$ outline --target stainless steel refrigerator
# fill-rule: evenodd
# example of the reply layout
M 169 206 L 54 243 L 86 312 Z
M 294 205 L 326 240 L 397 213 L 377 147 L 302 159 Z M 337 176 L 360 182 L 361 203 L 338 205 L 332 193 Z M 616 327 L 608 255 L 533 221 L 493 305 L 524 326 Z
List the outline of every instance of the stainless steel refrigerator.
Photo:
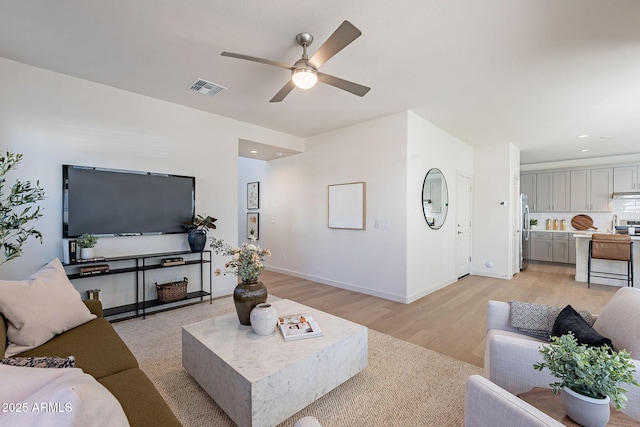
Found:
M 528 247 L 530 236 L 530 219 L 528 201 L 528 195 L 523 192 L 520 196 L 520 218 L 521 224 L 520 231 L 521 229 L 520 250 L 520 270 L 526 269 L 528 266 L 528 259 L 524 259 L 529 257 L 528 252 L 525 256 L 525 247 Z

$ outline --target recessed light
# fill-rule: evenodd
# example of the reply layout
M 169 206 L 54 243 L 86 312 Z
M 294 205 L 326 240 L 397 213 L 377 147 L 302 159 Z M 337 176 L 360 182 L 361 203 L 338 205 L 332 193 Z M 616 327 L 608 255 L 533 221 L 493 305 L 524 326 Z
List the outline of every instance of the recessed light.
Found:
M 583 135 L 578 135 L 577 138 L 586 138 L 590 135 L 586 134 L 581 134 Z
M 588 152 L 589 151 L 588 147 L 587 149 L 581 149 L 580 152 Z
M 256 154 L 259 152 L 256 150 L 251 150 L 250 153 L 252 154 Z
M 281 152 L 277 152 L 276 155 L 278 157 L 282 157 L 283 155 L 283 153 Z

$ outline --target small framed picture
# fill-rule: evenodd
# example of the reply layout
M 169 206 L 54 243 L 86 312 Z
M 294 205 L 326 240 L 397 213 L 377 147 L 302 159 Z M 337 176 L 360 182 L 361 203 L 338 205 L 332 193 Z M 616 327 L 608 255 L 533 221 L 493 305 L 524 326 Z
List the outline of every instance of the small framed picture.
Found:
M 259 240 L 259 213 L 247 213 L 247 239 L 252 240 Z
M 247 209 L 259 209 L 259 182 L 252 182 L 247 184 Z

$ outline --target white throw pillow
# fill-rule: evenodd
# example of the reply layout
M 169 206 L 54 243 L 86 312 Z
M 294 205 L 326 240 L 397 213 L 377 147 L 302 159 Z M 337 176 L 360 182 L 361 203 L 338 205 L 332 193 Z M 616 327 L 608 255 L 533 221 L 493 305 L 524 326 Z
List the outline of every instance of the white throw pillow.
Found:
M 5 405 L 0 413 L 0 425 L 51 427 L 124 427 L 129 426 L 128 420 L 119 402 L 104 386 L 78 368 L 58 369 L 43 369 L 0 365 L 0 401 Z
M 43 344 L 56 335 L 85 323 L 96 318 L 82 301 L 79 293 L 68 279 L 62 265 L 58 259 L 55 259 L 25 281 L 10 281 L 0 280 L 0 311 L 5 317 L 8 324 L 7 335 L 9 346 L 6 351 L 7 357 Z

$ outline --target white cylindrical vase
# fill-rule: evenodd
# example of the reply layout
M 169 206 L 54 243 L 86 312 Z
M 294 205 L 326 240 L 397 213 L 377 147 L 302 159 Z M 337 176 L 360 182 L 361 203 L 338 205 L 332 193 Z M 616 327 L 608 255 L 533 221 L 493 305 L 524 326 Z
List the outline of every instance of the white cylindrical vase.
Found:
M 610 416 L 610 399 L 608 396 L 603 399 L 597 399 L 582 395 L 564 386 L 561 391 L 561 399 L 562 405 L 568 415 L 572 420 L 585 427 L 603 427 L 608 423 Z
M 250 316 L 250 322 L 255 334 L 264 336 L 269 335 L 274 332 L 276 326 L 278 321 L 278 313 L 274 307 L 267 303 L 261 303 L 252 309 Z
M 81 259 L 91 259 L 95 257 L 95 250 L 93 247 L 89 248 L 83 248 L 85 247 L 81 248 L 80 255 Z

